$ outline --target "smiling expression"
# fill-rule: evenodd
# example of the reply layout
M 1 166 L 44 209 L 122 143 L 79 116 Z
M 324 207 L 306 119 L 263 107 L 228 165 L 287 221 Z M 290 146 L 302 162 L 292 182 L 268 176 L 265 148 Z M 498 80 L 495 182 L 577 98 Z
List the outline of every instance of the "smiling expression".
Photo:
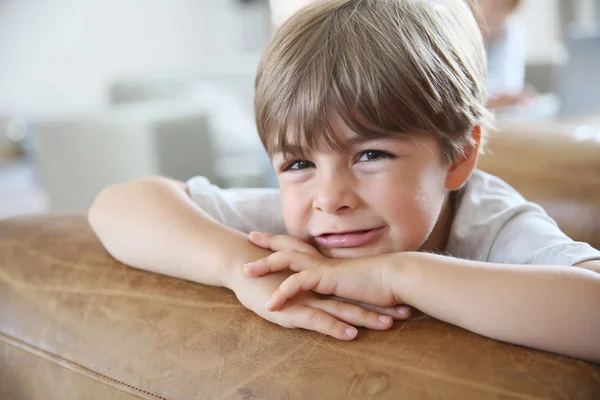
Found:
M 430 135 L 405 135 L 389 138 L 367 138 L 357 135 L 348 128 L 339 116 L 332 114 L 330 119 L 331 126 L 337 138 L 345 144 L 349 151 L 333 149 L 317 152 L 303 149 L 306 158 L 284 157 L 283 152 L 275 152 L 272 157 L 274 166 L 278 174 L 283 206 L 284 221 L 289 234 L 312 244 L 324 255 L 333 258 L 352 258 L 385 253 L 426 249 L 439 249 L 444 246 L 451 218 L 448 208 L 449 191 L 447 184 L 452 165 L 445 160 L 438 140 Z

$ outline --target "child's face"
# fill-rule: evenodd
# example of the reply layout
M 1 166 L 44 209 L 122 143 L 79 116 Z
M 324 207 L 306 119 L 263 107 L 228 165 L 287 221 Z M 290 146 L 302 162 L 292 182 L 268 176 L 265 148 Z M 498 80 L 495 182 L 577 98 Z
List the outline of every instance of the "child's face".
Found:
M 308 159 L 296 160 L 284 160 L 282 153 L 273 153 L 273 163 L 278 174 L 283 205 L 284 220 L 289 234 L 302 239 L 316 246 L 324 255 L 334 258 L 352 258 L 385 253 L 439 248 L 444 245 L 451 217 L 446 206 L 449 191 L 446 187 L 453 166 L 444 160 L 441 147 L 436 139 L 430 136 L 418 135 L 407 138 L 362 140 L 346 126 L 339 116 L 333 114 L 330 122 L 337 137 L 347 143 L 352 143 L 350 153 L 334 150 L 321 153 L 306 151 Z

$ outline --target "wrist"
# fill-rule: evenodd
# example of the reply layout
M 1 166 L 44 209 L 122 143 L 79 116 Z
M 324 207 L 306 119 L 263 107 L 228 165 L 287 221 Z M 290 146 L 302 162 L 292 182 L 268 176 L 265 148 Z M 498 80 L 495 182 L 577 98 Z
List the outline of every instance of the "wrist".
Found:
M 417 252 L 398 252 L 389 254 L 383 265 L 385 276 L 395 299 L 400 303 L 405 303 L 410 304 L 412 300 L 411 288 L 419 287 L 415 284 L 418 279 L 419 265 L 420 260 Z
M 240 240 L 235 246 L 236 250 L 231 252 L 229 259 L 221 275 L 221 285 L 235 292 L 235 288 L 238 282 L 245 280 L 247 277 L 244 272 L 243 269 L 244 264 L 269 256 L 273 252 L 256 246 L 249 241 L 247 235 L 243 235 L 243 240 Z

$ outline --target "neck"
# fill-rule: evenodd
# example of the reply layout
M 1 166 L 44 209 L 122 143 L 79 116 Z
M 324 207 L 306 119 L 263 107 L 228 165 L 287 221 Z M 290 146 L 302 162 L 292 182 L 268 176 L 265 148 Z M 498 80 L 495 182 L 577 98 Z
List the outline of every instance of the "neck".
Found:
M 446 195 L 439 217 L 431 233 L 420 249 L 421 251 L 444 252 L 446 247 L 452 226 L 455 211 L 454 208 L 454 192 L 451 192 Z

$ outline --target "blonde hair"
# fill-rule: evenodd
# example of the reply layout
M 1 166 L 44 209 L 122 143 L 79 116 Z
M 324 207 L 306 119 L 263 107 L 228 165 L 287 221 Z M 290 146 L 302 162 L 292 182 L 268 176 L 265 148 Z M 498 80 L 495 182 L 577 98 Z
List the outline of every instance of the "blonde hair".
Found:
M 301 145 L 310 149 L 345 148 L 330 127 L 328 112 L 335 111 L 357 135 L 369 137 L 384 137 L 422 133 L 434 135 L 440 139 L 447 159 L 453 161 L 467 143 L 472 142 L 472 130 L 476 125 L 486 126 L 490 117 L 485 107 L 486 95 L 486 62 L 483 42 L 477 25 L 465 0 L 331 0 L 318 2 L 296 13 L 282 25 L 263 54 L 256 77 L 255 111 L 258 133 L 268 153 L 276 151 L 290 152 L 291 145 Z

